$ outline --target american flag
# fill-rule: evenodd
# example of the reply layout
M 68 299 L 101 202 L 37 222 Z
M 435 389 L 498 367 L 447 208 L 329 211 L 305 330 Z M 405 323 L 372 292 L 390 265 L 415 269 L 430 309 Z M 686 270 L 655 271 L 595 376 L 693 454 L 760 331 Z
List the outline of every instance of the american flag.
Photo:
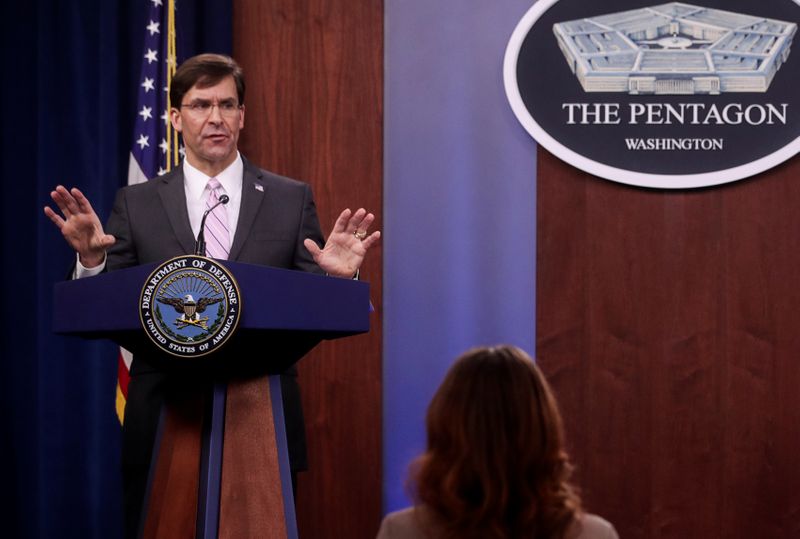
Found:
M 178 133 L 172 128 L 169 119 L 169 85 L 177 65 L 175 19 L 175 0 L 147 0 L 149 13 L 145 27 L 141 71 L 138 85 L 135 128 L 129 161 L 128 184 L 140 183 L 164 174 L 178 164 L 182 149 L 179 145 Z M 124 420 L 124 411 L 127 398 L 132 354 L 120 347 L 116 404 L 116 410 L 121 424 Z

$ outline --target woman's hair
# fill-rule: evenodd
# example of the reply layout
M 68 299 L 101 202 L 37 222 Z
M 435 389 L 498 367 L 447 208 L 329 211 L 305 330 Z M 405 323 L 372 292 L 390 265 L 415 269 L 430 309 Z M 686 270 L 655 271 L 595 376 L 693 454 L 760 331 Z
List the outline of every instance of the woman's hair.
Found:
M 580 511 L 580 499 L 568 481 L 572 468 L 564 448 L 563 424 L 552 391 L 537 366 L 525 352 L 513 346 L 471 349 L 457 360 L 434 396 L 427 413 L 427 450 L 412 466 L 411 486 L 417 504 L 425 506 L 435 524 L 437 538 L 562 538 Z

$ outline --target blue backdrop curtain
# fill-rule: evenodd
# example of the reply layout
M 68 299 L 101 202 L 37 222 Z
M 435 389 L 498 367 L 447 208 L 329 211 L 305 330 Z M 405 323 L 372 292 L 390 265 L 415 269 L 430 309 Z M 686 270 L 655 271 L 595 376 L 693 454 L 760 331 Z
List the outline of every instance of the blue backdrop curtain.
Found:
M 87 194 L 101 218 L 107 217 L 116 189 L 126 183 L 143 40 L 149 1 L 128 2 L 101 0 L 62 2 L 42 0 L 4 4 L 2 43 L 2 142 L 0 160 L 0 229 L 2 292 L 0 355 L 0 464 L 4 469 L 0 495 L 0 536 L 19 538 L 111 538 L 121 536 L 119 429 L 114 410 L 117 347 L 109 343 L 92 343 L 51 334 L 51 292 L 53 283 L 63 279 L 74 256 L 54 226 L 44 217 L 41 207 L 49 201 L 49 191 L 58 183 L 78 186 Z M 204 0 L 177 4 L 178 53 L 208 51 L 228 53 L 231 49 L 231 9 L 229 0 Z
M 384 157 L 384 382 L 383 386 L 384 508 L 387 512 L 410 504 L 404 490 L 409 463 L 425 448 L 424 417 L 428 403 L 454 358 L 472 346 L 511 343 L 535 353 L 536 146 L 515 118 L 503 92 L 502 65 L 505 46 L 517 22 L 530 7 L 532 0 L 502 0 L 498 2 L 465 2 L 461 0 L 410 0 L 403 2 L 386 2 Z

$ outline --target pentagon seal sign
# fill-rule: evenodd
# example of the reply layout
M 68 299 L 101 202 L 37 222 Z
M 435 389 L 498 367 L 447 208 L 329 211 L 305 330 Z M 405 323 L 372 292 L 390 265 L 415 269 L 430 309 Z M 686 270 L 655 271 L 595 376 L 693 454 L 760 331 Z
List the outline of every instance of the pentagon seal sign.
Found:
M 157 347 L 170 354 L 184 358 L 192 358 L 206 355 L 219 349 L 235 333 L 241 314 L 241 299 L 238 285 L 230 272 L 217 261 L 200 256 L 186 255 L 166 261 L 152 272 L 145 283 L 141 293 L 139 305 L 141 323 L 147 335 Z
M 727 183 L 760 174 L 800 153 L 800 54 L 792 52 L 800 20 L 800 0 L 704 0 L 658 3 L 651 0 L 610 0 L 600 3 L 583 0 L 537 0 L 523 16 L 510 37 L 504 59 L 504 79 L 507 98 L 517 119 L 542 147 L 569 164 L 595 176 L 635 186 L 669 189 L 700 188 Z

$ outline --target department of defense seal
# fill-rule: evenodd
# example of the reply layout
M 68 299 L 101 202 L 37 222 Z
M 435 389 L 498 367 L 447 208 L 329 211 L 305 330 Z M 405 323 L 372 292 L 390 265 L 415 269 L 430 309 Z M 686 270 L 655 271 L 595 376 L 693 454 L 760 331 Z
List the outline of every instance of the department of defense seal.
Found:
M 200 256 L 186 255 L 168 260 L 154 270 L 144 284 L 139 303 L 141 323 L 146 333 L 155 345 L 167 353 L 184 358 L 192 358 L 206 355 L 218 349 L 234 334 L 239 322 L 241 311 L 241 299 L 238 285 L 230 272 L 217 261 Z

